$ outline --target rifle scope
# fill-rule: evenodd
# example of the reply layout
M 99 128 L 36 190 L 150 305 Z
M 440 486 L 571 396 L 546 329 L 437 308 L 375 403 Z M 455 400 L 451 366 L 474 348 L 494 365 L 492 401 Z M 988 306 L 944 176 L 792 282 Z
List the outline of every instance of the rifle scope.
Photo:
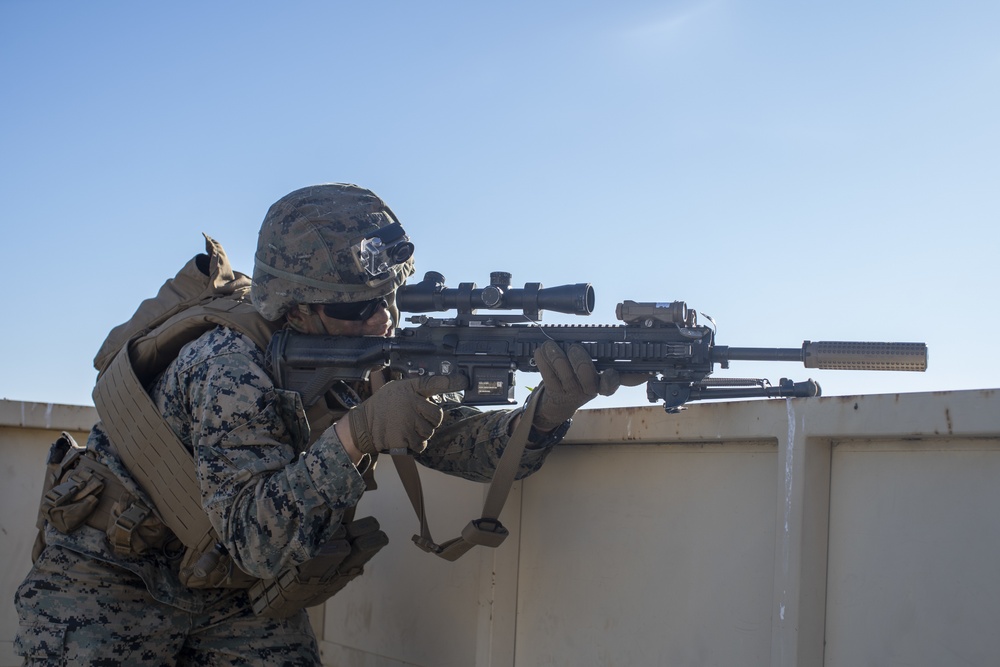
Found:
M 400 311 L 414 313 L 442 311 L 457 309 L 459 313 L 471 313 L 479 309 L 502 310 L 522 310 L 526 316 L 532 319 L 538 319 L 540 311 L 545 310 L 586 316 L 593 312 L 595 297 L 594 288 L 588 283 L 565 285 L 543 289 L 540 283 L 526 283 L 523 289 L 510 287 L 511 274 L 507 272 L 491 272 L 490 277 L 490 286 L 478 289 L 474 283 L 460 283 L 459 288 L 447 288 L 443 274 L 431 271 L 426 273 L 421 282 L 400 287 L 396 294 L 396 304 Z

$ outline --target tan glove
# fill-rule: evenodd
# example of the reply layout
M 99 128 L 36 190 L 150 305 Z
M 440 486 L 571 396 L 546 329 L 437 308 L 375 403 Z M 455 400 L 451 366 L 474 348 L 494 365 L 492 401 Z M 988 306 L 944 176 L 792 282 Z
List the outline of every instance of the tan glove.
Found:
M 351 435 L 355 445 L 361 452 L 371 455 L 378 453 L 402 454 L 409 450 L 419 453 L 426 448 L 428 440 L 443 420 L 443 412 L 440 406 L 429 399 L 439 394 L 464 390 L 469 382 L 463 374 L 450 375 L 424 376 L 417 378 L 391 381 L 379 389 L 369 398 L 348 412 Z
M 579 344 L 572 344 L 566 353 L 555 341 L 547 341 L 535 351 L 534 360 L 542 378 L 544 389 L 532 423 L 539 431 L 551 431 L 569 419 L 583 405 L 598 395 L 611 396 L 619 387 L 622 381 L 619 373 L 612 369 L 599 373 L 587 351 Z

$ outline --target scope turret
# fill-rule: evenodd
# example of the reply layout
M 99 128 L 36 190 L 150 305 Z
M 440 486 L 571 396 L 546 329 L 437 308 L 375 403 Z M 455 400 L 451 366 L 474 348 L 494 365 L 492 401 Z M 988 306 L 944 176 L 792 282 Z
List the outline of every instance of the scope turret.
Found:
M 499 271 L 491 273 L 490 285 L 479 289 L 475 283 L 462 283 L 456 288 L 446 288 L 444 276 L 437 272 L 431 271 L 426 273 L 422 281 L 412 285 L 404 285 L 396 292 L 396 304 L 400 311 L 413 313 L 436 312 L 452 310 L 467 314 L 480 309 L 499 310 L 522 310 L 525 316 L 531 319 L 538 319 L 542 310 L 581 315 L 590 315 L 593 311 L 595 300 L 594 288 L 588 282 L 542 289 L 541 283 L 526 283 L 523 288 L 514 288 L 510 286 L 511 274 Z

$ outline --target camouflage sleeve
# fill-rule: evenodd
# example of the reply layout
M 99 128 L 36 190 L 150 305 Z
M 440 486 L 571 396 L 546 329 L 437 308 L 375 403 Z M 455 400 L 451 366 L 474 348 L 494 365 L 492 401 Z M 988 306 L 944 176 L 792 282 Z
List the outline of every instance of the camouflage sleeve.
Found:
M 230 554 L 241 569 L 254 576 L 270 578 L 289 565 L 311 559 L 337 529 L 345 509 L 357 504 L 365 485 L 331 428 L 304 454 L 309 431 L 296 393 L 278 391 L 265 371 L 263 355 L 248 339 L 230 330 L 218 328 L 185 347 L 150 392 L 162 413 L 183 441 L 192 448 L 202 492 L 202 504 Z
M 489 481 L 507 444 L 512 421 L 521 410 L 500 410 L 483 412 L 457 403 L 446 403 L 444 422 L 429 442 L 427 449 L 416 458 L 422 465 L 453 475 L 476 481 Z M 530 442 L 525 450 L 516 477 L 521 479 L 539 470 L 558 439 L 536 448 Z

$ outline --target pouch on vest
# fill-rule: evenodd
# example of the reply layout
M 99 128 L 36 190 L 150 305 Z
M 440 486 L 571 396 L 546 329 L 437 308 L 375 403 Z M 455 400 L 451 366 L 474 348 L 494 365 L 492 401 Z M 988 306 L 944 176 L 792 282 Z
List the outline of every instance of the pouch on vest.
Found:
M 272 618 L 285 618 L 301 609 L 320 605 L 341 590 L 351 581 L 363 573 L 363 567 L 389 540 L 374 517 L 367 517 L 344 525 L 338 536 L 323 546 L 321 553 L 307 562 L 286 569 L 273 579 L 257 581 L 248 592 L 252 607 L 256 615 Z
M 84 524 L 97 507 L 101 493 L 104 488 L 104 481 L 90 469 L 76 469 L 49 490 L 43 498 L 40 510 L 45 519 L 58 530 L 65 534 L 71 533 Z
M 47 519 L 46 507 L 54 502 L 49 499 L 52 494 L 52 490 L 58 485 L 65 467 L 83 453 L 84 448 L 77 444 L 73 437 L 66 432 L 62 432 L 60 436 L 51 446 L 46 460 L 45 471 L 36 523 L 38 530 L 32 550 L 32 562 L 35 562 L 45 546 L 44 537 L 44 524 Z
M 172 543 L 176 545 L 174 535 L 143 501 L 128 492 L 121 494 L 110 507 L 105 521 L 107 538 L 115 553 L 120 556 L 130 556 L 141 555 L 152 550 L 166 549 L 173 552 Z

